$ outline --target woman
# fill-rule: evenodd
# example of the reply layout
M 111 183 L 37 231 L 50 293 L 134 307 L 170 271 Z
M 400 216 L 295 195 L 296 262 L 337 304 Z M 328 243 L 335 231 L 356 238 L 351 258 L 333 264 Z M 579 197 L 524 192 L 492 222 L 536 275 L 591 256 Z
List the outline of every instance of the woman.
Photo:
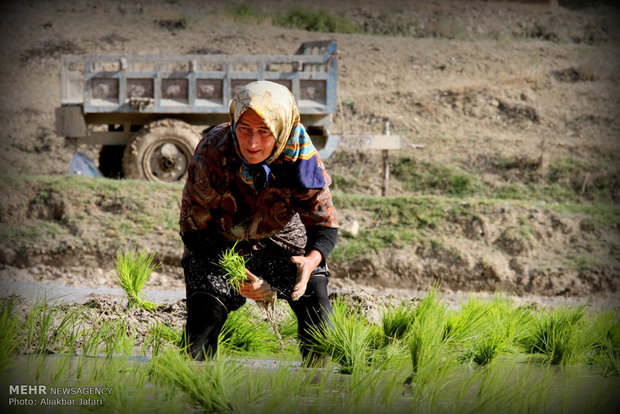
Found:
M 230 122 L 216 126 L 206 131 L 194 154 L 188 170 L 188 177 L 183 193 L 180 221 L 180 232 L 185 247 L 182 263 L 185 274 L 187 301 L 186 333 L 190 354 L 200 360 L 213 355 L 217 349 L 218 335 L 229 313 L 241 307 L 247 298 L 259 301 L 270 301 L 274 295 L 287 300 L 298 319 L 298 336 L 304 361 L 312 360 L 312 330 L 329 324 L 331 311 L 327 290 L 329 272 L 326 259 L 336 243 L 338 226 L 329 188 L 331 181 L 314 146 L 300 121 L 299 112 L 292 94 L 285 86 L 267 81 L 257 81 L 242 87 L 230 103 Z M 239 293 L 232 289 L 216 264 L 222 251 L 236 244 L 237 250 L 247 258 L 246 271 L 249 280 L 242 285 Z

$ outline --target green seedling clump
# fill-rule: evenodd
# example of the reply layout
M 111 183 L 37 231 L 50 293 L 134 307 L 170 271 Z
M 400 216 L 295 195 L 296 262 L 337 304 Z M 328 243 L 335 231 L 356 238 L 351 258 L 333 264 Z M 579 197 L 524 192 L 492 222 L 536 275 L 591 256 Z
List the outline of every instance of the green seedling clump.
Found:
M 581 361 L 586 353 L 588 344 L 581 332 L 586 332 L 586 328 L 583 322 L 585 310 L 585 306 L 580 306 L 575 308 L 569 307 L 559 307 L 554 309 L 547 313 L 541 313 L 534 321 L 534 326 L 532 334 L 526 340 L 526 345 L 529 349 L 531 353 L 536 353 L 544 355 L 544 361 L 553 364 L 560 364 L 564 365 L 577 363 Z
M 597 311 L 584 306 L 555 308 L 520 306 L 499 297 L 491 301 L 472 298 L 458 308 L 448 308 L 434 287 L 422 300 L 385 309 L 380 324 L 364 317 L 364 308 L 341 297 L 333 299 L 333 326 L 317 332 L 317 351 L 325 355 L 326 366 L 297 367 L 298 351 L 291 345 L 285 355 L 277 350 L 268 325 L 256 309 L 246 306 L 230 314 L 219 338 L 226 355 L 198 365 L 178 348 L 182 333 L 174 325 L 151 318 L 131 323 L 123 317 L 127 313 L 115 307 L 109 319 L 87 305 L 51 304 L 43 296 L 31 305 L 14 297 L 0 298 L 0 370 L 4 388 L 18 383 L 47 384 L 54 387 L 82 387 L 84 383 L 111 388 L 111 394 L 101 396 L 105 413 L 122 411 L 168 413 L 181 407 L 208 412 L 334 412 L 355 413 L 364 411 L 382 413 L 419 412 L 563 412 L 612 412 L 620 403 L 618 393 L 620 358 L 620 316 L 617 309 Z M 284 334 L 295 335 L 295 316 L 291 312 L 281 325 Z M 91 412 L 93 407 L 75 405 L 75 413 Z M 566 365 L 560 369 L 548 369 L 551 363 Z M 336 363 L 340 371 L 349 375 L 335 375 Z M 137 328 L 150 322 L 149 331 Z
M 270 336 L 269 327 L 264 321 L 257 321 L 252 316 L 251 310 L 246 306 L 230 313 L 223 326 L 219 336 L 219 344 L 234 354 L 253 353 L 267 353 L 273 349 L 273 343 Z
M 332 327 L 312 328 L 311 333 L 314 341 L 313 349 L 316 353 L 330 358 L 340 366 L 339 372 L 351 374 L 355 368 L 365 365 L 368 360 L 372 337 L 372 332 L 366 320 L 353 309 L 343 300 L 336 299 L 332 303 L 333 313 L 331 319 Z
M 11 296 L 8 298 L 3 298 L 0 302 L 0 372 L 3 372 L 12 366 L 15 355 L 16 357 L 20 333 L 19 330 L 19 322 L 14 315 L 14 310 L 16 306 L 16 296 Z
M 160 305 L 144 300 L 141 296 L 141 292 L 144 285 L 154 270 L 158 268 L 158 265 L 154 263 L 155 254 L 148 255 L 144 252 L 139 253 L 123 252 L 118 252 L 115 267 L 117 274 L 117 281 L 126 293 L 128 298 L 128 307 L 134 307 L 143 308 L 152 312 Z
M 384 339 L 386 343 L 402 340 L 408 333 L 415 319 L 415 307 L 410 303 L 402 302 L 397 306 L 390 305 L 381 315 L 381 322 Z
M 240 291 L 240 287 L 243 282 L 247 280 L 246 270 L 245 266 L 247 261 L 245 257 L 235 252 L 236 242 L 232 247 L 226 250 L 221 254 L 218 265 L 223 271 L 223 275 L 234 289 L 238 292 Z
M 219 267 L 223 270 L 224 276 L 231 285 L 233 289 L 239 293 L 241 285 L 244 281 L 248 280 L 245 267 L 247 260 L 245 257 L 235 252 L 236 243 L 231 247 L 223 252 L 218 263 Z M 259 306 L 263 308 L 267 318 L 270 322 L 280 345 L 280 349 L 284 349 L 284 345 L 282 337 L 278 330 L 277 323 L 273 309 L 275 305 L 275 295 L 273 301 L 269 302 L 257 302 Z

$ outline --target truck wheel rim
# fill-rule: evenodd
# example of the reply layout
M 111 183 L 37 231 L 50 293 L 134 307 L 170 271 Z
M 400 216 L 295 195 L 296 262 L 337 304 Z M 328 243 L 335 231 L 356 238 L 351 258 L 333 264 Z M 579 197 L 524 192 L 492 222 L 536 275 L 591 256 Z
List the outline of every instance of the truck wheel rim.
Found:
M 145 173 L 149 179 L 169 182 L 173 182 L 181 180 L 186 172 L 189 160 L 191 156 L 173 140 L 168 140 L 158 145 L 154 146 L 145 153 L 143 168 Z

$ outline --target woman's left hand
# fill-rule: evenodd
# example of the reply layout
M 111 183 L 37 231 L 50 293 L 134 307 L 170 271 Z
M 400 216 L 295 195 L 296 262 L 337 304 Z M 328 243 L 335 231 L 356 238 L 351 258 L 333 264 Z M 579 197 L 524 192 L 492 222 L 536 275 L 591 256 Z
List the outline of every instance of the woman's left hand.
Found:
M 322 256 L 320 252 L 316 250 L 312 250 L 305 256 L 294 256 L 290 258 L 298 266 L 297 279 L 291 297 L 293 301 L 297 300 L 305 293 L 311 274 L 320 263 L 322 260 Z

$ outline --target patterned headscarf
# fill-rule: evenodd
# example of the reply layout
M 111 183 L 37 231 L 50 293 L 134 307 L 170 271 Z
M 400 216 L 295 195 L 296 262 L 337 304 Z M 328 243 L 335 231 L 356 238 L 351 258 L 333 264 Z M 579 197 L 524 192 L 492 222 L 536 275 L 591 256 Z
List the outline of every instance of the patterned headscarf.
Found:
M 269 165 L 276 164 L 282 164 L 290 166 L 294 171 L 298 182 L 292 183 L 306 189 L 318 189 L 324 187 L 325 181 L 318 163 L 318 154 L 304 127 L 300 122 L 300 115 L 294 98 L 288 87 L 269 81 L 256 81 L 242 86 L 230 102 L 230 123 L 237 153 L 243 161 L 239 173 L 241 177 L 246 183 L 254 184 L 261 174 L 266 186 L 276 179 Z M 276 139 L 274 150 L 268 158 L 257 166 L 248 163 L 241 153 L 235 131 L 238 120 L 249 107 L 261 117 Z

